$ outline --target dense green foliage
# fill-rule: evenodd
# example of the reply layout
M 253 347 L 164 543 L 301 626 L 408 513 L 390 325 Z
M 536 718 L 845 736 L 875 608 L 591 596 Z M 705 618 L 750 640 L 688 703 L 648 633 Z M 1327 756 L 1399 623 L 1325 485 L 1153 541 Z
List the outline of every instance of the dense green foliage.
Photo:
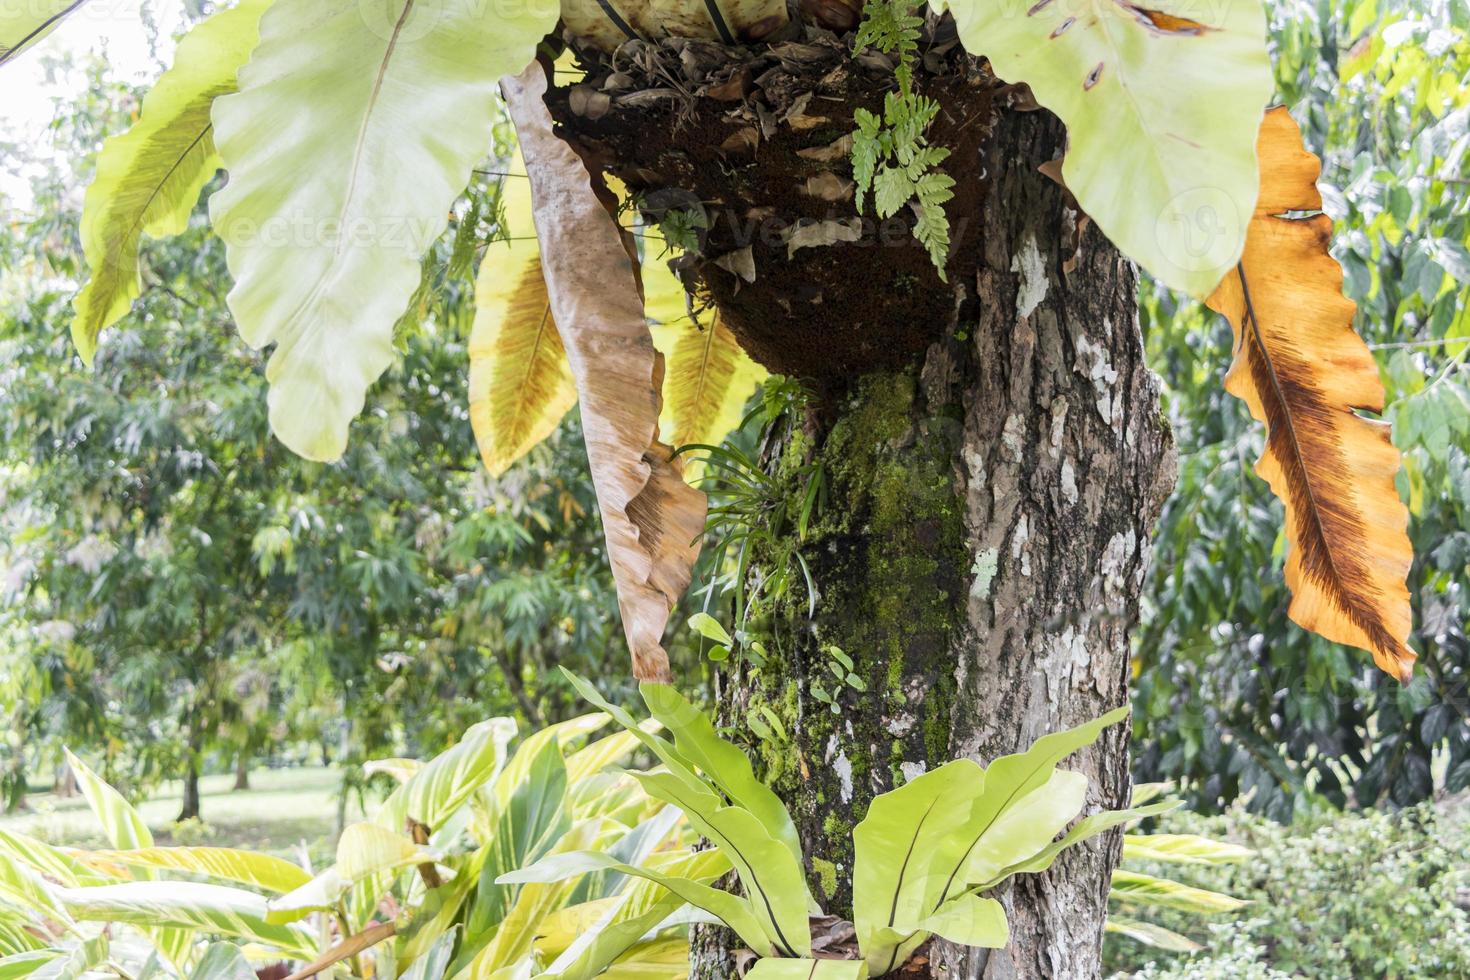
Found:
M 467 420 L 464 368 L 472 258 L 458 254 L 495 229 L 480 223 L 439 243 L 425 265 L 427 288 L 399 330 L 400 364 L 375 390 L 358 439 L 343 460 L 326 466 L 301 460 L 271 438 L 266 419 L 261 356 L 236 340 L 218 283 L 227 280 L 220 243 L 202 225 L 143 251 L 152 289 L 110 333 L 93 372 L 76 362 L 64 329 L 80 263 L 70 158 L 87 159 L 104 134 L 123 124 L 132 93 L 107 82 L 95 67 L 89 99 L 67 106 L 52 129 L 63 158 L 28 158 L 16 147 L 8 163 L 35 169 L 33 217 L 0 228 L 5 267 L 0 429 L 8 594 L 3 696 L 11 730 L 5 777 L 11 794 L 21 792 L 26 774 L 55 762 L 59 740 L 85 747 L 110 776 L 134 785 L 181 773 L 206 752 L 263 757 L 281 748 L 315 742 L 341 761 L 441 747 L 497 704 L 537 725 L 565 716 L 572 702 L 551 665 L 620 659 L 620 641 L 581 439 L 574 422 L 498 481 L 484 474 Z M 472 214 L 494 213 L 492 182 L 478 188 Z
M 1158 870 L 1194 885 L 1224 891 L 1251 901 L 1247 908 L 1206 930 L 1198 919 L 1162 913 L 1169 925 L 1208 943 L 1207 951 L 1140 975 L 1152 978 L 1172 978 L 1303 977 L 1336 980 L 1346 977 L 1421 978 L 1470 976 L 1470 883 L 1464 859 L 1470 844 L 1470 815 L 1460 807 L 1421 804 L 1396 813 L 1339 814 L 1291 829 L 1238 809 L 1210 818 L 1184 813 L 1163 819 L 1164 829 L 1233 840 L 1259 852 L 1252 860 L 1226 865 L 1164 866 Z M 1110 962 L 1113 969 L 1132 969 L 1149 960 L 1162 960 L 1157 952 L 1110 939 Z
M 1415 564 L 1408 585 L 1415 602 L 1414 646 L 1421 656 L 1413 683 L 1403 688 L 1347 649 L 1326 642 L 1287 621 L 1280 506 L 1251 468 L 1261 449 L 1261 429 L 1219 383 L 1231 355 L 1231 332 L 1224 321 L 1155 287 L 1145 287 L 1143 313 L 1154 366 L 1164 375 L 1180 457 L 1180 485 L 1163 515 L 1139 651 L 1135 705 L 1140 779 L 1178 778 L 1195 808 L 1217 808 L 1249 794 L 1251 807 L 1284 820 L 1321 798 L 1335 805 L 1409 804 L 1429 797 L 1435 787 L 1470 788 L 1470 592 L 1470 374 L 1465 370 L 1470 334 L 1470 196 L 1464 192 L 1470 145 L 1470 11 L 1463 2 L 1324 0 L 1274 5 L 1273 38 L 1279 92 L 1325 164 L 1320 187 L 1338 230 L 1333 254 L 1345 265 L 1347 294 L 1360 304 L 1356 327 L 1375 349 L 1388 392 L 1395 442 L 1406 454 L 1401 488 L 1410 505 Z

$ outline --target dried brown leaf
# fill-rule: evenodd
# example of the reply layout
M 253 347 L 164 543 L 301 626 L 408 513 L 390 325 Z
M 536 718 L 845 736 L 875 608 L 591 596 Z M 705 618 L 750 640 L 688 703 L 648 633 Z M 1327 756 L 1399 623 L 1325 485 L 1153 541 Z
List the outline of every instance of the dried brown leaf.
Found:
M 1405 579 L 1413 557 L 1406 529 L 1408 514 L 1394 486 L 1401 456 L 1390 440 L 1388 424 L 1360 417 L 1356 411 L 1383 411 L 1384 393 L 1372 354 L 1351 328 L 1356 305 L 1342 294 L 1342 271 L 1328 251 L 1332 227 L 1316 187 L 1321 162 L 1302 145 L 1300 130 L 1284 108 L 1268 112 L 1257 140 L 1262 184 L 1241 262 L 1206 302 L 1229 319 L 1236 335 L 1236 356 L 1226 380 L 1226 389 L 1243 400 L 1268 430 L 1266 450 L 1255 468 L 1286 505 L 1287 581 L 1293 595 L 1288 615 L 1298 624 L 1331 640 L 1370 650 L 1381 669 L 1406 683 L 1416 656 L 1407 644 L 1412 615 Z
M 653 347 L 635 270 L 616 223 L 593 188 L 586 167 L 573 150 L 553 133 L 553 121 L 544 103 L 547 81 L 544 65 L 533 63 L 522 75 L 502 80 L 502 89 L 523 150 L 532 191 L 543 270 L 551 305 L 578 386 L 586 445 L 636 680 L 668 682 L 671 674 L 661 640 L 671 609 L 689 585 L 705 515 L 705 496 L 682 481 L 679 463 L 657 439 L 663 377 L 662 359 Z

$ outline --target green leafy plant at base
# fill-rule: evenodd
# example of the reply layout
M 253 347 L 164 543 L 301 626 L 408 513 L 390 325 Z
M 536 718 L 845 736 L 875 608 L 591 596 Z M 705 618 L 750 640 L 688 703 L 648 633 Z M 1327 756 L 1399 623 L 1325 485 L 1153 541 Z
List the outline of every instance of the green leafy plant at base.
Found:
M 758 667 L 764 662 L 765 648 L 747 634 L 748 614 L 758 598 L 783 600 L 797 585 L 805 590 L 808 615 L 815 611 L 816 587 L 800 547 L 815 516 L 819 514 L 826 501 L 827 476 L 821 461 L 808 462 L 789 472 L 770 474 L 731 436 L 720 445 L 690 444 L 677 449 L 703 465 L 701 484 L 711 497 L 704 530 L 711 578 L 703 588 L 705 611 L 689 621 L 692 629 L 715 644 L 709 655 L 712 660 L 723 660 L 736 650 Z M 743 418 L 736 435 L 758 420 L 757 444 L 764 445 L 780 437 L 792 438 L 811 396 L 796 380 L 772 376 L 762 386 L 760 403 Z M 733 637 L 706 612 L 721 591 L 731 594 L 734 604 Z M 754 556 L 760 555 L 763 574 L 755 583 L 749 582 Z M 728 558 L 733 558 L 733 568 L 724 579 L 718 577 Z
M 899 91 L 886 94 L 882 116 L 860 108 L 853 113 L 858 128 L 853 134 L 852 160 L 856 187 L 856 207 L 861 213 L 866 196 L 871 192 L 878 217 L 890 218 L 911 201 L 915 202 L 917 221 L 912 234 L 927 249 L 941 279 L 946 281 L 945 268 L 950 246 L 950 228 L 942 206 L 953 197 L 954 179 L 937 168 L 950 154 L 948 148 L 929 146 L 924 135 L 940 109 L 938 103 L 913 92 L 913 60 L 924 21 L 905 0 L 869 0 L 853 48 L 858 53 L 869 47 L 897 56 L 896 78 Z
M 1086 776 L 1056 768 L 1060 760 L 1096 740 L 1103 729 L 1126 716 L 1122 708 L 1079 727 L 1041 737 L 1025 752 L 999 758 L 986 767 L 970 759 L 956 759 L 876 798 L 854 833 L 854 929 L 862 960 L 814 960 L 810 919 L 821 911 L 807 885 L 800 842 L 791 816 L 775 793 L 755 776 L 751 763 L 740 749 L 719 737 L 711 720 L 669 685 L 643 684 L 640 691 L 654 719 L 672 735 L 672 741 L 648 731 L 629 714 L 606 701 L 589 682 L 569 674 L 569 679 L 588 700 L 613 716 L 664 764 L 661 770 L 631 774 L 651 796 L 682 809 L 691 823 L 735 869 L 743 894 L 724 892 L 701 883 L 631 867 L 602 852 L 560 853 L 502 877 L 503 883 L 527 885 L 559 883 L 599 869 L 650 878 L 729 926 L 762 961 L 750 975 L 771 980 L 787 977 L 867 978 L 883 976 L 904 964 L 933 935 L 964 945 L 998 948 L 1008 943 L 1007 917 L 1000 903 L 986 894 L 1017 874 L 1044 872 L 1064 849 L 1128 821 L 1174 808 L 1174 800 L 1123 811 L 1103 811 L 1078 820 L 1089 784 Z
M 112 846 L 104 851 L 63 850 L 18 834 L 0 831 L 0 975 L 4 977 L 162 976 L 204 980 L 250 980 L 258 964 L 289 961 L 301 966 L 296 975 L 328 974 L 351 978 L 585 980 L 606 974 L 673 980 L 686 974 L 687 948 L 681 898 L 652 879 L 663 877 L 705 886 L 730 869 L 723 854 L 690 850 L 682 814 L 644 791 L 636 774 L 603 771 L 638 748 L 641 733 L 622 732 L 576 747 L 609 721 L 605 714 L 590 714 L 531 733 L 511 752 L 516 724 L 500 717 L 473 726 L 457 744 L 426 763 L 396 758 L 368 766 L 398 782 L 371 819 L 349 825 L 338 840 L 335 863 L 315 874 L 280 857 L 233 848 L 204 846 L 158 847 L 133 806 L 75 757 L 70 760 L 84 794 Z M 538 860 L 583 853 L 599 854 L 606 864 L 572 882 L 517 884 L 501 881 L 506 872 Z

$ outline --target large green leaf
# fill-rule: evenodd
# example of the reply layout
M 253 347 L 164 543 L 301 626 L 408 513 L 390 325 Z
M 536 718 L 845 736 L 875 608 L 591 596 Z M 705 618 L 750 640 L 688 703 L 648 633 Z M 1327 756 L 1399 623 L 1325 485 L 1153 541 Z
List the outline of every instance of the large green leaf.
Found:
M 104 862 L 160 870 L 180 871 L 251 886 L 270 892 L 285 893 L 300 887 L 311 880 L 311 876 L 299 866 L 268 854 L 223 847 L 154 847 L 135 850 L 90 852 L 87 856 Z
M 90 365 L 100 331 L 125 315 L 142 288 L 138 249 L 144 231 L 157 238 L 183 231 L 202 188 L 218 169 L 209 112 L 216 97 L 235 91 L 236 70 L 246 62 L 258 38 L 258 21 L 272 0 L 242 0 L 237 6 L 223 10 L 194 27 L 179 43 L 173 65 L 144 97 L 139 120 L 126 133 L 106 140 L 98 157 L 96 175 L 86 194 L 81 224 L 82 242 L 91 277 L 74 302 L 77 313 L 71 332 L 82 359 Z
M 542 743 L 529 768 L 504 805 L 500 806 L 481 872 L 481 881 L 468 922 L 470 935 L 477 935 L 498 926 L 511 911 L 516 895 L 516 887 L 495 883 L 501 874 L 531 864 L 547 853 L 570 828 L 571 817 L 563 806 L 566 797 L 567 773 L 559 742 L 552 738 Z
M 1008 924 L 1004 910 L 997 900 L 967 894 L 947 902 L 938 911 L 922 920 L 920 924 L 924 931 L 963 945 L 987 948 L 1002 948 L 1009 942 Z
M 211 201 L 211 213 L 237 283 L 228 298 L 243 337 L 254 346 L 276 345 L 268 370 L 271 428 L 291 449 L 311 459 L 336 459 L 345 449 L 349 422 L 361 410 L 367 389 L 393 361 L 393 329 L 420 281 L 420 256 L 446 227 L 450 207 L 489 148 L 499 77 L 522 70 L 559 17 L 556 4 L 488 4 L 470 0 L 361 2 L 357 0 L 278 0 L 260 21 L 260 43 L 239 76 L 239 92 L 215 101 L 216 143 L 231 180 Z
M 773 791 L 755 776 L 749 759 L 741 749 L 719 737 L 710 718 L 686 699 L 672 685 L 645 683 L 640 686 L 640 691 L 653 717 L 674 736 L 676 750 L 717 786 L 731 802 L 751 812 L 771 835 L 787 847 L 796 863 L 802 861 L 801 846 L 794 823 L 785 805 Z
M 83 5 L 86 0 L 0 0 L 0 66 L 7 64 L 25 50 L 41 40 L 55 28 L 60 21 Z
M 751 812 L 739 806 L 725 806 L 719 796 L 710 790 L 693 791 L 686 782 L 666 772 L 632 772 L 650 795 L 679 807 L 694 828 L 722 850 L 730 860 L 750 896 L 750 905 L 783 956 L 804 956 L 810 954 L 809 901 L 803 867 Z
M 594 851 L 581 851 L 552 855 L 529 867 L 502 876 L 501 881 L 507 883 L 541 883 L 559 881 L 601 869 L 615 870 L 629 876 L 648 879 L 664 887 L 692 905 L 716 916 L 739 935 L 743 942 L 760 955 L 775 955 L 773 939 L 757 917 L 749 901 L 687 877 L 664 874 L 656 870 L 624 864 L 606 854 Z
M 863 821 L 854 829 L 855 861 L 853 876 L 854 922 L 859 942 L 875 975 L 886 973 L 896 965 L 898 942 L 913 932 L 911 927 L 933 910 L 945 880 L 932 872 L 945 860 L 946 848 L 954 849 L 960 830 L 967 824 L 976 800 L 984 792 L 985 772 L 978 764 L 968 759 L 958 759 L 925 773 L 898 788 L 874 798 Z M 893 928 L 899 938 L 887 943 L 880 941 L 879 930 Z M 959 859 L 957 850 L 950 861 Z
M 74 917 L 80 920 L 110 923 L 123 923 L 151 928 L 174 928 L 262 943 L 289 955 L 312 959 L 316 951 L 312 936 L 304 930 L 267 921 L 266 899 L 252 892 L 218 885 L 172 881 L 146 881 L 86 888 L 58 889 L 56 893 Z
M 66 760 L 77 780 L 79 788 L 102 827 L 105 835 L 114 848 L 127 849 L 148 848 L 154 844 L 151 832 L 135 809 L 117 791 L 98 776 L 68 749 L 65 752 Z
M 1066 0 L 999 2 L 995 0 L 934 0 L 953 12 L 962 43 L 972 54 L 987 56 L 996 74 L 1006 82 L 1028 84 L 1035 98 L 1066 123 L 1068 148 L 1062 170 L 1065 183 L 1082 207 L 1114 243 L 1166 284 L 1203 299 L 1239 259 L 1258 190 L 1255 147 L 1260 115 L 1274 91 L 1265 38 L 1265 17 L 1260 0 L 1227 0 L 1204 8 L 1178 0 Z
M 494 718 L 471 726 L 456 745 L 437 756 L 416 772 L 393 792 L 374 815 L 374 822 L 392 831 L 403 832 L 409 817 L 434 830 L 469 800 L 474 793 L 500 771 L 505 762 L 506 748 L 516 732 L 515 722 L 507 718 Z

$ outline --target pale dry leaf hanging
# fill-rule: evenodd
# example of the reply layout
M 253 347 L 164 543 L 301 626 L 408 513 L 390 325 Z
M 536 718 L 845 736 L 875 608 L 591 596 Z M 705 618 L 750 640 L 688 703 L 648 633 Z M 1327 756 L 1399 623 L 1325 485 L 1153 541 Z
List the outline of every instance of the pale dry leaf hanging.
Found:
M 1407 644 L 1412 617 L 1405 579 L 1412 560 L 1407 511 L 1395 488 L 1401 455 L 1391 443 L 1388 424 L 1358 416 L 1357 411 L 1382 412 L 1384 393 L 1373 356 L 1351 327 L 1356 305 L 1342 294 L 1342 270 L 1327 251 L 1332 229 L 1316 186 L 1321 161 L 1303 147 L 1300 130 L 1284 108 L 1268 111 L 1259 134 L 1260 192 L 1239 265 L 1206 301 L 1229 319 L 1235 333 L 1236 356 L 1226 380 L 1226 389 L 1247 403 L 1253 416 L 1267 425 L 1267 445 L 1256 469 L 1285 504 L 1288 551 L 1285 576 L 1293 595 L 1289 613 L 1294 622 L 1329 639 L 1371 651 L 1380 668 L 1407 683 L 1416 656 Z
M 487 247 L 476 286 L 476 312 L 469 345 L 469 402 L 471 422 L 483 460 L 492 475 L 498 476 L 550 434 L 577 400 L 576 386 L 552 313 L 541 269 L 540 249 L 534 233 L 530 185 L 520 174 L 525 167 L 518 156 L 510 167 L 515 176 L 505 178 L 500 196 L 504 236 Z
M 534 62 L 523 74 L 502 80 L 502 89 L 521 144 L 532 191 L 544 275 L 553 314 L 577 381 L 586 445 L 635 677 L 641 681 L 670 681 L 669 662 L 660 642 L 671 610 L 690 583 L 706 512 L 705 495 L 684 483 L 677 460 L 657 438 L 664 367 L 651 339 L 633 265 L 614 219 L 597 196 L 582 160 L 556 134 L 543 98 L 548 85 L 544 66 Z

